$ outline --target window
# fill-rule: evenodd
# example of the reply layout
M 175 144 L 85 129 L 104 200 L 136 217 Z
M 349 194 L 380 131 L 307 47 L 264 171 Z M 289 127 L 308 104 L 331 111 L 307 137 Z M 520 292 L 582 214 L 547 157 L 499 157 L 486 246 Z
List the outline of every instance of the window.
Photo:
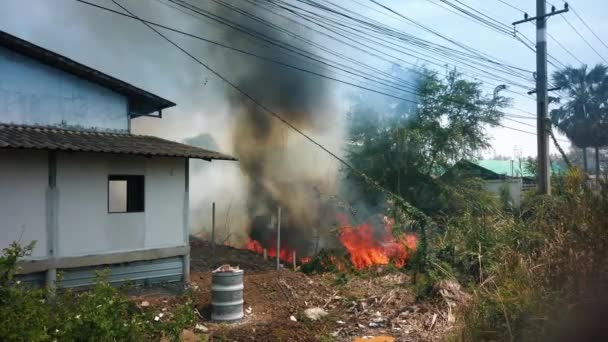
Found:
M 144 212 L 144 197 L 145 193 L 144 188 L 144 176 L 136 175 L 110 175 L 108 178 L 108 213 Z

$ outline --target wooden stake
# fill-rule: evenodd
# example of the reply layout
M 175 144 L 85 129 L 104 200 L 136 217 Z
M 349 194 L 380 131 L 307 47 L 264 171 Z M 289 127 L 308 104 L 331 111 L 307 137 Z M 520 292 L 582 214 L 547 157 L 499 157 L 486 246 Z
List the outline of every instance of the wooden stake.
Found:
M 215 202 L 213 202 L 212 205 L 212 221 L 211 242 L 212 262 L 215 268 Z
M 296 252 L 294 249 L 292 257 L 293 263 L 293 270 L 296 271 L 296 266 L 297 268 L 296 261 Z
M 276 246 L 276 270 L 279 271 L 280 267 L 280 242 L 281 216 L 281 207 L 278 207 L 277 227 Z
M 263 250 L 263 257 L 265 261 L 268 259 L 267 250 L 265 247 Z

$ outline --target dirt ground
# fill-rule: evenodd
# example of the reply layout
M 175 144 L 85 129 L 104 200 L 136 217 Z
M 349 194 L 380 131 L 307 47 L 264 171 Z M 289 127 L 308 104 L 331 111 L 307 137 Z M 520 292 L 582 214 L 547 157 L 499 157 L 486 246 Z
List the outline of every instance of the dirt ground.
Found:
M 203 241 L 191 241 L 191 281 L 189 285 L 199 314 L 198 328 L 192 327 L 196 339 L 216 341 L 353 341 L 357 338 L 373 341 L 371 337 L 388 336 L 375 341 L 439 341 L 453 329 L 454 319 L 451 309 L 459 302 L 458 295 L 451 295 L 449 286 L 434 303 L 417 303 L 409 287 L 410 279 L 403 273 L 380 268 L 356 275 L 326 273 L 312 276 L 286 269 L 276 272 L 274 260 L 265 261 L 261 256 L 249 251 L 223 246 L 215 246 L 216 259 L 212 261 L 210 248 Z M 245 316 L 241 321 L 231 324 L 211 322 L 210 318 L 211 284 L 211 271 L 224 263 L 244 269 L 244 302 Z M 151 309 L 169 313 L 173 307 L 185 298 L 160 289 L 151 289 L 131 297 L 139 305 L 145 303 Z M 313 321 L 306 316 L 305 310 L 310 308 L 322 308 L 328 315 Z

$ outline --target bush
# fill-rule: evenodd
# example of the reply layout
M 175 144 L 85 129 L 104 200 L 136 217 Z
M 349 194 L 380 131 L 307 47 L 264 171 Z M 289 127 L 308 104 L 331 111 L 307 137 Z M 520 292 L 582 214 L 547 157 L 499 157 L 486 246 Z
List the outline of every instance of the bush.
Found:
M 608 283 L 608 233 L 608 216 L 608 192 L 594 193 L 585 186 L 584 174 L 574 169 L 558 183 L 559 187 L 552 197 L 537 196 L 527 199 L 519 213 L 512 213 L 494 209 L 485 211 L 480 215 L 466 214 L 448 220 L 445 237 L 438 246 L 437 258 L 449 264 L 462 283 L 467 284 L 473 293 L 473 301 L 464 314 L 463 327 L 456 339 L 463 340 L 577 340 L 586 332 L 602 331 L 603 323 L 595 324 L 593 319 L 608 301 L 608 297 L 603 290 Z
M 142 341 L 157 340 L 162 336 L 177 341 L 182 330 L 192 325 L 195 319 L 192 303 L 188 300 L 174 311 L 171 319 L 155 321 L 153 313 L 143 311 L 131 302 L 116 288 L 109 284 L 106 273 L 100 273 L 94 288 L 88 291 L 76 292 L 69 290 L 58 290 L 52 293 L 45 290 L 28 287 L 16 280 L 17 260 L 31 253 L 33 245 L 22 247 L 14 243 L 6 249 L 0 259 L 0 341 Z

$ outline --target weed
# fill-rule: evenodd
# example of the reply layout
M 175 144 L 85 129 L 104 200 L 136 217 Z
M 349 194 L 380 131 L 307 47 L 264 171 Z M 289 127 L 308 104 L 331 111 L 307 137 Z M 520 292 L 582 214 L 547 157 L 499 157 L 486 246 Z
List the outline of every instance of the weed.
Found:
M 605 287 L 608 273 L 606 262 L 608 258 L 608 237 L 605 232 L 608 227 L 608 192 L 594 193 L 586 187 L 584 176 L 580 171 L 574 170 L 560 181 L 553 197 L 529 196 L 525 201 L 519 214 L 502 211 L 487 211 L 481 215 L 466 215 L 450 219 L 448 223 L 449 228 L 436 256 L 452 266 L 460 281 L 466 283 L 473 293 L 473 303 L 464 311 L 463 328 L 456 339 L 465 340 L 553 340 L 549 336 L 565 338 L 564 332 L 572 332 L 570 340 L 577 340 L 585 330 L 599 329 L 601 324 L 596 327 L 587 323 L 594 314 L 593 310 L 581 313 L 585 318 L 585 329 L 579 329 L 574 310 L 586 302 L 591 294 L 599 308 L 608 300 L 604 294 L 595 289 Z M 569 322 L 562 317 L 570 317 Z
M 334 284 L 338 286 L 342 286 L 347 284 L 349 280 L 349 275 L 345 272 L 340 272 L 335 274 L 334 283 Z

